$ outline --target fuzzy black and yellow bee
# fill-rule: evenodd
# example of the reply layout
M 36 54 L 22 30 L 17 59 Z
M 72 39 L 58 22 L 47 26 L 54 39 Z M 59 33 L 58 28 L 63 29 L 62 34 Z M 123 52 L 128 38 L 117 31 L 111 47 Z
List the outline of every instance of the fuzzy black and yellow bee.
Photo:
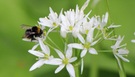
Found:
M 23 40 L 28 41 L 36 41 L 37 39 L 37 37 L 42 37 L 43 34 L 43 30 L 38 26 L 33 26 L 31 27 L 27 25 L 22 24 L 24 25 L 21 25 L 23 29 L 27 29 L 25 31 L 24 37 L 23 35 Z

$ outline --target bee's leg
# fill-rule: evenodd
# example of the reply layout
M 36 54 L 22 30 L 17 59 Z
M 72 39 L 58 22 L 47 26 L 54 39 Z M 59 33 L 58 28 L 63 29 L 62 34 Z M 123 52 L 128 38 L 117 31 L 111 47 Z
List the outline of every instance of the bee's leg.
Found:
M 36 39 L 33 37 L 31 38 L 31 42 Z

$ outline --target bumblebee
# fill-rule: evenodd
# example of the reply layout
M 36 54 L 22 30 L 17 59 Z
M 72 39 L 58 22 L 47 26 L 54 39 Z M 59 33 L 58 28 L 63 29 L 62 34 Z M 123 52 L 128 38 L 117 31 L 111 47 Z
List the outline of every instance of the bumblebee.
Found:
M 26 25 L 22 25 L 22 28 L 27 30 L 25 30 L 25 33 L 23 37 L 23 40 L 28 41 L 37 41 L 37 37 L 42 37 L 43 33 L 43 30 L 38 26 L 36 26 L 30 27 Z

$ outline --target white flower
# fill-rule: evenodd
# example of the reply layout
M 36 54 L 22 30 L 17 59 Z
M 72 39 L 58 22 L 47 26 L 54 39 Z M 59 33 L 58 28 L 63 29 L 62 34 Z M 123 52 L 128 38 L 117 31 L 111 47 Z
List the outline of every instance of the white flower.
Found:
M 72 43 L 67 45 L 70 47 L 79 49 L 83 49 L 80 56 L 83 57 L 86 55 L 87 51 L 89 51 L 89 53 L 94 54 L 98 54 L 97 51 L 91 46 L 94 46 L 99 40 L 94 41 L 93 34 L 95 33 L 93 33 L 95 28 L 91 28 L 88 33 L 85 41 L 83 37 L 81 36 L 83 35 L 78 35 L 78 37 L 82 44 L 76 43 Z
M 135 39 L 134 39 L 132 40 L 131 41 L 131 42 L 135 43 Z M 135 36 L 135 31 L 134 34 Z
M 88 16 L 90 13 L 90 12 L 86 15 L 84 15 L 84 12 L 83 12 L 86 7 L 87 7 L 90 0 L 87 0 L 84 4 L 80 10 L 79 9 L 78 5 L 77 7 L 76 5 L 76 10 L 72 9 L 69 10 L 63 13 L 65 14 L 60 16 L 62 22 L 61 25 L 61 29 L 60 34 L 61 32 L 61 36 L 65 38 L 68 32 L 69 33 L 73 33 L 71 34 L 75 37 L 77 37 L 78 33 L 79 35 L 79 30 L 82 23 Z
M 130 61 L 123 56 L 127 56 L 129 52 L 126 48 L 123 48 L 123 46 L 127 45 L 125 44 L 121 45 L 119 44 L 123 41 L 124 37 L 118 36 L 117 40 L 116 41 L 115 45 L 111 46 L 112 50 L 113 48 L 113 53 L 118 62 L 119 65 L 121 69 L 122 69 L 119 59 L 119 58 L 126 62 L 128 62 Z
M 95 27 L 96 25 L 99 30 L 103 30 L 104 26 L 106 26 L 106 25 L 108 21 L 108 13 L 107 11 L 105 15 L 102 15 L 102 19 L 100 19 L 100 16 L 98 16 L 94 17 L 95 25 Z
M 58 65 L 59 63 L 54 62 L 58 60 L 59 59 L 54 59 L 53 56 L 50 56 L 50 50 L 48 46 L 46 45 L 44 45 L 44 44 L 40 38 L 38 38 L 39 44 L 35 45 L 32 49 L 28 51 L 30 53 L 38 57 L 38 61 L 34 64 L 32 66 L 30 69 L 30 71 L 31 71 L 42 66 L 44 64 Z M 38 45 L 40 45 L 40 46 L 42 50 L 43 51 L 38 51 L 34 50 L 36 49 Z
M 95 27 L 94 24 L 94 18 L 90 18 L 92 19 L 89 19 L 89 21 L 86 19 L 84 19 L 84 20 L 81 27 L 80 26 L 80 31 L 82 34 L 86 34 L 87 36 L 88 32 L 92 29 L 91 28 Z
M 56 68 L 55 73 L 57 73 L 61 71 L 65 66 L 70 76 L 71 77 L 75 77 L 75 73 L 73 65 L 71 63 L 77 60 L 77 57 L 72 57 L 72 49 L 70 48 L 68 48 L 65 55 L 60 51 L 56 49 L 55 50 L 59 56 L 61 60 L 60 60 L 56 62 L 61 63 L 57 69 Z
M 50 8 L 50 13 L 48 17 L 38 19 L 40 20 L 39 23 L 40 25 L 45 26 L 52 28 L 59 26 L 60 22 L 60 20 L 56 12 L 54 12 L 50 7 L 49 10 Z
M 100 22 L 101 29 L 107 24 L 108 20 L 108 12 L 106 12 L 106 14 L 102 16 L 102 20 L 98 22 Z
M 61 22 L 62 20 L 61 27 L 61 32 L 60 30 L 62 37 L 64 37 L 65 38 L 67 33 L 72 33 L 74 37 L 75 36 L 76 36 L 78 32 L 79 34 L 79 26 L 81 25 L 84 14 L 82 12 L 81 14 L 79 10 L 78 12 L 78 6 L 76 7 L 77 9 L 76 13 L 72 8 L 72 10 L 70 9 L 69 11 L 65 12 L 65 15 L 61 15 Z M 79 18 L 76 17 L 77 15 L 78 17 Z

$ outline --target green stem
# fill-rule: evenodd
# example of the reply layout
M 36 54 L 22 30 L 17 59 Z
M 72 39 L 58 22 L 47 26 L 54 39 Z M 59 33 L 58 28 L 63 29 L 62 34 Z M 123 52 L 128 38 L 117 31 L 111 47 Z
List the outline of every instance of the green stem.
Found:
M 45 41 L 43 42 L 48 46 L 53 49 L 56 49 L 54 47 Z
M 80 77 L 79 65 L 75 65 L 74 67 L 75 71 L 75 77 Z
M 110 18 L 109 22 L 112 23 L 112 19 L 109 6 L 109 2 L 110 1 L 106 0 L 107 8 L 109 15 L 109 20 Z M 113 35 L 115 35 L 115 31 L 113 27 Z
M 121 68 L 119 66 L 119 76 L 122 77 L 126 77 L 125 71 L 123 65 L 122 61 L 119 59 L 120 60 Z
M 126 77 L 125 71 L 123 65 L 122 60 L 121 62 L 121 58 L 120 60 L 116 55 L 115 57 L 117 60 L 117 62 L 119 70 L 119 76 L 122 77 Z
M 109 18 L 110 18 L 109 22 L 112 23 L 112 18 L 110 13 L 109 4 L 108 0 L 106 0 L 107 8 L 109 14 Z
M 124 72 L 124 71 L 119 69 L 119 76 L 122 77 L 126 77 L 125 73 Z
M 56 46 L 54 47 L 56 47 L 60 50 L 63 50 L 57 45 L 55 44 L 57 43 L 53 42 L 53 41 L 49 36 L 47 37 L 52 44 Z

